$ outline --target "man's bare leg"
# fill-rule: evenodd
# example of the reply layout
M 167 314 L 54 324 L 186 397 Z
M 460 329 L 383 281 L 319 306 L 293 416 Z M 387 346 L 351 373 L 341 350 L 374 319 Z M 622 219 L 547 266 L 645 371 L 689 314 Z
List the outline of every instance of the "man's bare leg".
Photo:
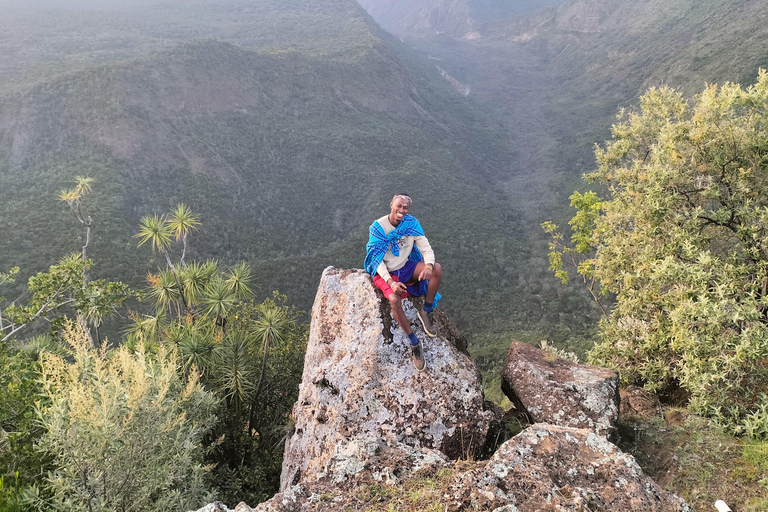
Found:
M 414 270 L 414 275 L 420 280 L 428 280 L 427 292 L 425 298 L 425 303 L 424 308 L 419 309 L 417 312 L 418 317 L 421 322 L 425 332 L 431 337 L 435 337 L 437 333 L 435 326 L 432 319 L 432 309 L 442 276 L 442 267 L 438 262 L 431 268 L 422 262 L 418 262 Z
M 423 262 L 418 262 L 413 273 L 414 278 L 418 280 L 428 280 L 429 282 L 425 299 L 429 303 L 433 302 L 439 288 L 441 280 L 443 274 L 442 267 L 439 263 L 435 263 L 431 272 L 429 269 Z
M 412 331 L 410 324 L 404 311 L 402 307 L 402 300 L 399 294 L 395 293 L 391 293 L 388 298 L 390 302 L 393 315 L 398 323 L 405 333 L 408 336 Z
M 423 371 L 426 367 L 426 362 L 424 356 L 422 343 L 414 335 L 409 322 L 402 308 L 402 299 L 398 293 L 392 293 L 388 298 L 391 305 L 393 315 L 402 329 L 411 341 L 412 357 L 414 365 L 418 371 Z

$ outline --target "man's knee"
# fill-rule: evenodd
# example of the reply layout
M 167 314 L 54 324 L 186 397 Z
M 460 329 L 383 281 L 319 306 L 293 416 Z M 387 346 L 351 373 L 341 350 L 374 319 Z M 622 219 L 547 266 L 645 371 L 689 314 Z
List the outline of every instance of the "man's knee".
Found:
M 436 262 L 433 267 L 433 273 L 435 277 L 441 277 L 443 273 L 442 268 L 440 264 Z
M 391 306 L 396 309 L 400 309 L 401 307 L 402 300 L 399 294 L 393 292 L 387 297 L 390 302 Z

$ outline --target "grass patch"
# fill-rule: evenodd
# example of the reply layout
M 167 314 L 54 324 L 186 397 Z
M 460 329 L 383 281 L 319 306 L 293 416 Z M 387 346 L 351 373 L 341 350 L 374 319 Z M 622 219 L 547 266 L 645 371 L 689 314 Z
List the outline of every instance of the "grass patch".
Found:
M 347 508 L 351 510 L 370 512 L 444 512 L 443 496 L 449 492 L 450 483 L 455 475 L 472 469 L 482 462 L 458 460 L 451 467 L 433 471 L 425 470 L 409 477 L 396 486 L 380 484 L 371 484 L 362 486 L 352 495 L 346 497 L 350 502 Z M 320 495 L 320 502 L 316 504 L 321 507 L 323 502 L 333 501 L 338 496 Z
M 719 499 L 724 500 L 733 510 L 741 512 L 755 512 L 768 510 L 768 443 L 743 440 L 726 435 L 712 421 L 690 414 L 685 409 L 668 409 L 664 418 L 631 418 L 622 421 L 620 448 L 634 456 L 645 472 L 664 488 L 681 496 L 696 510 L 711 510 L 714 502 Z

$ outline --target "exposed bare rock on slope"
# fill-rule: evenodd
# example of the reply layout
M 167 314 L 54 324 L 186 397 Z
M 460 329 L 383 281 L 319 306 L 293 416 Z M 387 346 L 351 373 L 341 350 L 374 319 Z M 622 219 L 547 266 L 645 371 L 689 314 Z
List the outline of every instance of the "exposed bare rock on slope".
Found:
M 604 437 L 587 429 L 577 429 L 540 423 L 532 426 L 503 444 L 490 460 L 474 462 L 474 467 L 466 471 L 454 470 L 449 484 L 435 493 L 442 510 L 449 512 L 473 511 L 522 512 L 532 511 L 581 512 L 589 510 L 635 512 L 693 512 L 680 497 L 666 491 L 644 474 L 632 456 L 622 452 Z M 299 484 L 277 495 L 271 500 L 254 509 L 259 512 L 306 512 L 320 510 L 336 512 L 367 509 L 358 496 L 364 495 L 363 485 L 338 487 L 325 484 L 307 487 Z M 441 464 L 436 460 L 429 474 L 434 474 Z M 450 467 L 451 462 L 443 461 L 442 468 Z M 385 485 L 398 485 L 398 481 L 381 483 Z M 244 507 L 240 512 L 251 512 Z
M 514 341 L 511 346 L 502 373 L 502 389 L 514 404 L 528 413 L 533 421 L 578 428 L 587 428 L 603 435 L 610 436 L 614 433 L 619 411 L 618 376 L 614 371 L 599 367 L 577 364 L 555 356 L 551 353 L 526 344 Z
M 409 342 L 392 317 L 389 305 L 373 287 L 370 277 L 362 271 L 330 268 L 324 270 L 312 311 L 311 327 L 299 397 L 294 409 L 295 431 L 286 444 L 281 486 L 282 491 L 297 483 L 307 484 L 322 481 L 341 483 L 358 476 L 407 469 L 402 466 L 391 466 L 379 456 L 386 452 L 394 460 L 404 458 L 417 465 L 419 457 L 387 451 L 411 451 L 426 448 L 438 450 L 451 459 L 473 454 L 484 444 L 492 413 L 483 410 L 483 395 L 478 374 L 470 359 L 443 337 L 427 338 L 419 326 L 414 309 L 408 300 L 404 301 L 404 308 L 418 335 L 423 339 L 428 370 L 418 373 L 411 362 Z
M 451 487 L 449 511 L 468 510 L 492 510 L 511 504 L 521 511 L 534 510 L 570 511 L 601 510 L 659 512 L 692 510 L 681 498 L 665 491 L 644 474 L 632 456 L 623 453 L 604 437 L 586 429 L 577 429 L 540 423 L 533 425 L 505 443 L 484 466 L 456 476 Z
M 488 460 L 460 461 L 450 460 L 481 447 L 493 413 L 483 408 L 480 380 L 472 362 L 444 338 L 427 339 L 425 350 L 428 366 L 424 373 L 414 371 L 406 339 L 393 318 L 388 304 L 362 271 L 327 268 L 323 274 L 312 312 L 312 323 L 299 399 L 294 408 L 295 430 L 286 445 L 280 494 L 252 509 L 241 502 L 235 512 L 336 512 L 399 507 L 379 498 L 407 494 L 406 487 L 422 478 L 431 478 L 433 488 L 425 488 L 421 499 L 440 504 L 440 509 L 452 512 L 475 510 L 503 512 L 613 510 L 632 512 L 685 512 L 691 509 L 678 497 L 663 490 L 644 474 L 633 458 L 592 430 L 538 423 L 505 442 Z M 457 339 L 462 337 L 443 314 L 438 331 Z M 416 323 L 414 307 L 406 300 L 405 310 L 420 337 L 424 335 Z

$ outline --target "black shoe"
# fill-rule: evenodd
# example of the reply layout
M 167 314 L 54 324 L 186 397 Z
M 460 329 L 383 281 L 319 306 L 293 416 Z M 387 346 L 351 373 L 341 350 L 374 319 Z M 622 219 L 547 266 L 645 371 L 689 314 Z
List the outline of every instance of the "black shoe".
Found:
M 428 336 L 432 337 L 436 337 L 436 328 L 433 321 L 434 309 L 429 314 L 422 308 L 418 308 L 417 315 L 422 324 L 424 330 Z
M 423 371 L 426 367 L 426 363 L 423 350 L 423 345 L 420 339 L 418 345 L 411 345 L 412 351 L 412 359 L 415 367 L 419 372 Z

